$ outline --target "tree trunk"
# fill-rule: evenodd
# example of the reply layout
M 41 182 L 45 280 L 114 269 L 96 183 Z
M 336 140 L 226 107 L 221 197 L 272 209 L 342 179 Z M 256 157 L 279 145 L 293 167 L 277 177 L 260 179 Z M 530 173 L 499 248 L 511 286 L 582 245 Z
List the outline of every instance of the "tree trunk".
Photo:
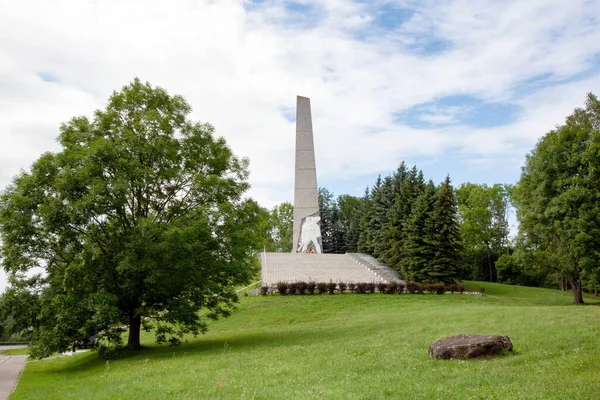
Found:
M 577 304 L 584 304 L 583 298 L 582 295 L 582 286 L 580 280 L 570 279 L 570 282 L 573 290 L 574 298 L 574 303 Z
M 131 314 L 129 318 L 129 335 L 128 339 L 127 348 L 132 349 L 137 349 L 141 348 L 140 341 L 141 317 Z
M 490 282 L 493 282 L 493 267 L 492 267 L 490 251 L 489 246 L 486 246 L 487 253 L 488 263 L 490 278 Z

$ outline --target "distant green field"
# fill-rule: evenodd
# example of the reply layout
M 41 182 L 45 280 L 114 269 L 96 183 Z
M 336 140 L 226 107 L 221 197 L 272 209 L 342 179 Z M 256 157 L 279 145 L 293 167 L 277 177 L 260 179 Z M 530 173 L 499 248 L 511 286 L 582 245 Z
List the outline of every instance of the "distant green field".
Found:
M 387 399 L 600 399 L 600 301 L 592 297 L 585 298 L 589 305 L 574 306 L 570 292 L 469 282 L 470 289 L 485 287 L 487 295 L 369 295 L 257 296 L 243 297 L 238 311 L 232 317 L 213 323 L 208 333 L 176 348 L 153 346 L 151 336 L 145 337 L 148 349 L 107 362 L 91 352 L 72 357 L 28 363 L 12 399 L 275 399 Z M 444 361 L 427 358 L 428 345 L 439 338 L 461 333 L 509 335 L 516 351 L 510 355 L 474 361 L 454 360 Z
M 4 356 L 11 355 L 25 355 L 29 354 L 28 349 L 28 348 L 24 347 L 26 348 L 18 347 L 20 348 L 15 347 L 15 348 L 6 349 L 4 350 L 0 350 L 0 355 L 6 355 Z

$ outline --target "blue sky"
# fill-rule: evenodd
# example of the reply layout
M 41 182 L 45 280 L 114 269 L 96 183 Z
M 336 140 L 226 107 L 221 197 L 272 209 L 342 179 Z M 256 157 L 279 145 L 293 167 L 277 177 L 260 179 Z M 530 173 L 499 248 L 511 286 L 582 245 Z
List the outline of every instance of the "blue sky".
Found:
M 60 123 L 76 115 L 92 115 L 93 111 L 104 106 L 109 95 L 136 76 L 187 98 L 193 108 L 191 118 L 212 123 L 237 154 L 250 159 L 252 188 L 248 194 L 269 208 L 283 201 L 292 201 L 296 95 L 311 97 L 319 184 L 338 194 L 361 195 L 377 176 L 391 173 L 402 160 L 423 170 L 426 177 L 439 182 L 449 173 L 454 183 L 516 183 L 524 157 L 543 134 L 563 122 L 565 117 L 584 103 L 586 92 L 600 93 L 600 0 L 373 0 L 282 1 L 204 0 L 57 1 L 25 0 L 0 5 L 0 90 L 0 187 L 5 187 L 20 169 L 25 169 L 44 152 L 59 150 L 55 141 Z

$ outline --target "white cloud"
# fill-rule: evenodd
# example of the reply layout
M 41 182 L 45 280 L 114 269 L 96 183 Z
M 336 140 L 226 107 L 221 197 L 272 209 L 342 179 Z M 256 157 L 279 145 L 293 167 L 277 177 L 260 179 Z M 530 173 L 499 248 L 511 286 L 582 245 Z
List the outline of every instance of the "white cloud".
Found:
M 58 149 L 55 140 L 60 122 L 103 106 L 108 96 L 136 76 L 186 97 L 194 108 L 192 118 L 212 123 L 238 154 L 251 158 L 252 195 L 267 207 L 292 197 L 294 129 L 281 110 L 293 110 L 297 93 L 312 98 L 319 179 L 342 180 L 352 187 L 365 187 L 356 183 L 357 177 L 393 170 L 401 159 L 433 158 L 454 150 L 464 159 L 481 159 L 503 168 L 527 152 L 539 137 L 582 103 L 586 92 L 600 90 L 600 75 L 596 72 L 583 81 L 567 83 L 524 96 L 518 91 L 525 80 L 549 73 L 559 80 L 591 69 L 593 55 L 600 53 L 600 1 L 572 0 L 498 1 L 489 0 L 435 1 L 397 0 L 398 6 L 417 9 L 413 17 L 395 30 L 369 30 L 375 15 L 373 6 L 344 0 L 302 1 L 318 11 L 306 18 L 285 9 L 283 1 L 268 1 L 260 6 L 245 8 L 242 0 L 117 1 L 113 0 L 77 1 L 0 1 L 0 187 L 4 187 L 19 169 L 28 167 L 43 151 Z M 515 102 L 525 107 L 520 118 L 509 126 L 480 129 L 460 127 L 418 130 L 394 123 L 394 113 L 443 97 L 467 93 L 492 101 Z M 429 41 L 431 36 L 449 43 L 448 50 L 438 53 L 411 52 L 409 46 Z M 423 116 L 431 122 L 452 121 L 452 112 Z M 44 82 L 39 73 L 55 77 L 57 82 Z

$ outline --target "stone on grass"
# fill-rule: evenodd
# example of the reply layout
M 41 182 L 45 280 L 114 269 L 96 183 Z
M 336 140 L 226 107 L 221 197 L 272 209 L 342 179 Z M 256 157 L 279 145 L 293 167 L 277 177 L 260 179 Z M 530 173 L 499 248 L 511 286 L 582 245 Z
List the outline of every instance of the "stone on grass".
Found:
M 463 334 L 442 339 L 432 343 L 429 347 L 429 356 L 433 358 L 447 359 L 458 358 L 464 358 L 466 359 L 499 354 L 504 350 L 513 351 L 513 346 L 508 336 L 491 336 Z

